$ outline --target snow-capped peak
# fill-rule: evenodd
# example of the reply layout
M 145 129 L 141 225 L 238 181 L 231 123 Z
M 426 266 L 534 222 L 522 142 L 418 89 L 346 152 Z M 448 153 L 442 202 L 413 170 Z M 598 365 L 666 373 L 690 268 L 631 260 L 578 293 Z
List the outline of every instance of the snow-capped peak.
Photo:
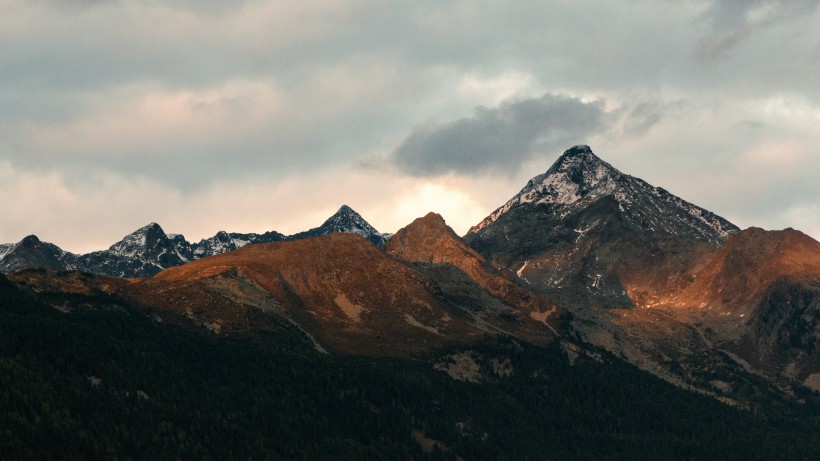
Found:
M 596 156 L 587 145 L 579 145 L 569 149 L 553 164 L 547 172 L 530 180 L 525 188 L 517 195 L 519 204 L 532 202 L 570 205 L 593 193 L 600 195 L 610 193 L 615 180 L 623 174 Z
M 120 241 L 112 245 L 109 249 L 110 252 L 125 257 L 131 257 L 144 256 L 148 248 L 156 246 L 159 240 L 166 240 L 168 237 L 160 226 L 153 222 L 127 235 Z
M 355 233 L 369 240 L 381 248 L 386 241 L 385 236 L 379 232 L 365 220 L 362 216 L 347 205 L 342 205 L 339 210 L 327 219 L 321 226 L 289 236 L 288 239 L 293 240 L 311 237 L 322 236 L 335 233 Z
M 624 174 L 596 156 L 588 146 L 580 145 L 567 149 L 545 173 L 532 178 L 520 192 L 476 226 L 470 229 L 469 233 L 478 233 L 512 209 L 525 206 L 530 207 L 548 206 L 545 210 L 561 219 L 587 207 L 605 197 L 614 201 L 621 216 L 636 227 L 671 235 L 688 234 L 714 245 L 719 245 L 731 234 L 737 232 L 737 227 L 719 216 L 685 201 L 660 188 L 653 187 L 641 179 Z
M 531 179 L 524 188 L 504 205 L 471 229 L 470 232 L 476 232 L 496 220 L 510 209 L 527 203 L 561 205 L 572 205 L 579 201 L 590 202 L 614 192 L 618 181 L 624 175 L 606 162 L 597 157 L 588 145 L 576 145 L 564 152 L 559 158 L 546 172 Z
M 347 205 L 342 205 L 338 211 L 324 222 L 320 227 L 337 232 L 350 232 L 357 233 L 366 237 L 374 233 L 379 233 L 369 223 L 362 218 L 362 216 Z

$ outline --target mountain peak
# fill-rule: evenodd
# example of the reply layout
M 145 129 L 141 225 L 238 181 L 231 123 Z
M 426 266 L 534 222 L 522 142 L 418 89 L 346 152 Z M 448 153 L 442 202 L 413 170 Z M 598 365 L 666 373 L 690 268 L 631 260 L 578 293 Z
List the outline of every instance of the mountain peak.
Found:
M 35 235 L 31 235 L 27 236 L 20 241 L 19 245 L 23 246 L 24 247 L 32 247 L 40 243 L 41 242 L 39 238 Z
M 370 224 L 365 221 L 360 214 L 348 206 L 346 205 L 342 205 L 337 212 L 330 216 L 320 227 L 331 227 L 334 229 L 339 229 L 349 227 L 368 231 L 372 230 L 375 231 Z
M 580 144 L 571 147 L 564 152 L 559 159 L 558 163 L 559 162 L 564 159 L 580 158 L 585 160 L 589 159 L 600 160 L 593 152 L 589 145 Z
M 591 195 L 597 197 L 608 194 L 614 191 L 615 183 L 622 175 L 619 171 L 595 155 L 588 145 L 577 145 L 565 151 L 553 165 L 546 172 L 531 179 L 525 187 L 511 202 L 515 201 L 519 204 L 535 202 L 559 205 L 570 205 Z
M 434 212 L 430 212 L 421 218 L 417 218 L 414 222 L 422 223 L 430 227 L 449 228 L 446 224 L 445 219 L 439 214 Z
M 576 145 L 565 151 L 546 172 L 532 178 L 520 192 L 476 226 L 470 229 L 470 233 L 477 232 L 514 207 L 530 204 L 534 205 L 547 204 L 555 206 L 570 206 L 579 202 L 586 203 L 616 192 L 619 180 L 625 175 L 595 155 L 588 145 Z
M 616 170 L 597 156 L 588 145 L 576 145 L 566 150 L 550 168 L 546 174 L 554 173 L 571 169 L 579 170 L 584 169 L 596 169 L 601 166 L 610 173 L 618 171 Z
M 165 233 L 161 226 L 155 222 L 152 222 L 136 230 L 131 234 L 143 234 L 155 232 L 160 232 Z
M 422 217 L 418 218 L 408 225 L 396 232 L 386 244 L 385 251 L 409 262 L 424 262 L 429 263 L 446 262 L 459 266 L 456 262 L 468 257 L 472 260 L 483 261 L 479 255 L 469 248 L 446 223 L 442 216 L 433 211 Z
M 553 186 L 560 186 L 564 183 L 569 182 L 588 189 L 597 185 L 607 178 L 614 178 L 622 175 L 619 171 L 606 162 L 602 160 L 586 145 L 576 145 L 565 151 L 553 165 L 549 168 L 545 174 L 535 177 L 532 181 L 537 186 L 539 180 Z
M 342 205 L 337 212 L 328 218 L 321 226 L 289 236 L 287 240 L 297 240 L 305 238 L 328 235 L 334 233 L 353 233 L 358 234 L 367 239 L 379 247 L 383 247 L 386 240 L 385 236 L 379 232 L 372 226 L 357 212 L 347 205 Z
M 128 258 L 137 259 L 154 264 L 161 268 L 173 263 L 187 262 L 188 258 L 173 254 L 177 252 L 177 243 L 184 242 L 184 237 L 179 235 L 172 239 L 164 231 L 158 223 L 152 222 L 127 235 L 120 241 L 112 245 L 108 251 L 115 255 Z
M 342 215 L 351 214 L 358 215 L 358 213 L 346 204 L 343 204 L 339 209 L 334 215 Z

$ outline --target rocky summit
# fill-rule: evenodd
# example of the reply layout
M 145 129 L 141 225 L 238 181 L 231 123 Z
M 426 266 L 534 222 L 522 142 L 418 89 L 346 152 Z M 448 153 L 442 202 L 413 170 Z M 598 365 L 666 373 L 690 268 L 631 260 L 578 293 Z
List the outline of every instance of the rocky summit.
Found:
M 306 238 L 328 235 L 334 233 L 354 233 L 360 235 L 375 245 L 380 248 L 384 246 L 389 235 L 380 233 L 365 220 L 361 216 L 361 215 L 347 205 L 342 205 L 339 210 L 326 220 L 323 224 L 318 227 L 286 237 L 289 240 L 296 240 Z
M 597 306 L 624 307 L 649 304 L 662 293 L 691 277 L 690 270 L 704 255 L 717 248 L 739 229 L 725 219 L 632 176 L 622 173 L 595 155 L 589 147 L 583 145 L 569 148 L 545 173 L 532 178 L 519 193 L 470 230 L 464 238 L 467 243 L 499 267 L 515 272 L 534 289 L 545 295 Z
M 0 245 L 0 272 L 8 273 L 23 269 L 34 267 L 55 270 L 77 269 L 79 265 L 77 255 L 64 251 L 55 245 L 41 241 L 34 235 L 29 235 L 16 244 L 8 244 Z

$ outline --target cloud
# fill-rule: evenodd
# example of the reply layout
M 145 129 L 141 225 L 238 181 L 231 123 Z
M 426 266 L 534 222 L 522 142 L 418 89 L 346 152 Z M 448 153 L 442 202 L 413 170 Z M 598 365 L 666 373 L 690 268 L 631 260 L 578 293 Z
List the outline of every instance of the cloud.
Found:
M 541 152 L 552 152 L 568 145 L 581 143 L 591 136 L 601 133 L 607 126 L 604 102 L 599 100 L 587 102 L 577 98 L 547 94 L 539 98 L 502 102 L 497 108 L 477 107 L 471 117 L 444 123 L 430 122 L 415 129 L 394 152 L 393 161 L 402 171 L 419 176 L 434 176 L 454 172 L 470 174 L 491 170 L 511 173 L 517 171 L 521 164 Z
M 705 12 L 702 19 L 707 25 L 708 32 L 698 40 L 695 46 L 695 56 L 702 62 L 714 61 L 725 58 L 737 47 L 754 33 L 764 29 L 773 27 L 800 17 L 811 16 L 820 4 L 817 0 L 715 0 Z
M 125 235 L 150 222 L 158 222 L 166 232 L 183 234 L 190 242 L 212 236 L 218 231 L 251 232 L 277 231 L 290 234 L 318 226 L 343 204 L 349 204 L 381 232 L 393 232 L 430 211 L 441 213 L 458 232 L 464 232 L 483 218 L 495 204 L 497 197 L 487 190 L 512 187 L 506 182 L 474 181 L 451 177 L 421 180 L 393 173 L 372 174 L 355 168 L 340 168 L 290 176 L 278 182 L 259 181 L 214 183 L 195 192 L 183 194 L 161 183 L 124 175 L 100 174 L 90 176 L 83 182 L 73 181 L 64 174 L 55 172 L 44 174 L 16 170 L 8 161 L 0 161 L 0 202 L 4 203 L 3 218 L 0 222 L 0 243 L 15 243 L 30 233 L 75 253 L 105 249 Z
M 316 188 L 319 202 L 337 182 L 290 181 L 311 176 L 330 178 L 356 170 L 359 180 L 380 192 L 385 184 L 362 177 L 384 175 L 409 190 L 450 177 L 466 182 L 440 189 L 430 186 L 417 196 L 467 190 L 488 213 L 571 144 L 587 143 L 618 167 L 676 191 L 685 197 L 745 222 L 767 225 L 765 211 L 790 205 L 763 199 L 755 210 L 744 206 L 736 159 L 769 146 L 800 145 L 811 163 L 817 156 L 820 65 L 819 1 L 775 0 L 678 2 L 591 0 L 545 2 L 461 1 L 380 2 L 371 0 L 241 1 L 77 0 L 7 0 L 0 18 L 0 157 L 19 178 L 59 178 L 66 191 L 96 188 L 75 196 L 56 193 L 32 209 L 55 228 L 79 215 L 92 221 L 99 200 L 124 194 L 145 197 L 193 220 L 184 210 L 210 190 L 231 189 L 231 199 L 260 205 L 263 200 L 296 201 L 281 189 L 274 195 L 253 185 L 289 185 L 291 196 L 306 194 L 300 187 Z M 759 188 L 761 195 L 804 205 L 796 195 L 818 196 L 818 187 L 801 178 L 817 164 L 778 171 L 783 183 Z M 166 220 L 160 212 L 117 199 L 141 223 Z M 15 197 L 33 183 L 8 180 L 0 185 L 0 197 Z M 13 235 L 34 231 L 21 210 Z M 354 168 L 378 158 L 387 159 L 388 167 Z M 132 228 L 124 224 L 102 242 L 108 244 Z M 129 193 L 115 184 L 124 177 L 132 187 Z M 789 184 L 805 184 L 790 193 Z

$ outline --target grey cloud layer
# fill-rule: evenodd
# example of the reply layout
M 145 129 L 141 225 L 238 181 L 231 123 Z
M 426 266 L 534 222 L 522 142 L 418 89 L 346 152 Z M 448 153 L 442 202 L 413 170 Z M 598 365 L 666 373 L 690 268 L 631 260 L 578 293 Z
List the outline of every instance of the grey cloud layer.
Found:
M 569 144 L 579 143 L 600 132 L 606 128 L 605 115 L 602 101 L 584 102 L 577 98 L 547 94 L 538 99 L 532 99 L 503 103 L 497 108 L 477 107 L 473 116 L 446 123 L 431 122 L 414 130 L 395 151 L 393 160 L 402 170 L 415 175 L 436 175 L 450 172 L 473 173 L 490 170 L 512 172 L 517 171 L 522 163 L 530 159 L 537 153 L 551 153 Z

